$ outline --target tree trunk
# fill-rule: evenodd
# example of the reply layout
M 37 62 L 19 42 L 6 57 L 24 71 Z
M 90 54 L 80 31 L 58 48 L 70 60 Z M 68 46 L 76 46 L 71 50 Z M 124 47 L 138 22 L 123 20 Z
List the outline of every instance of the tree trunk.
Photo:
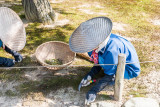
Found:
M 53 11 L 51 6 L 48 0 L 22 0 L 22 4 L 24 8 L 25 14 L 26 19 L 29 21 L 34 22 L 38 22 L 46 24 L 50 24 L 54 22 L 55 16 L 55 12 Z

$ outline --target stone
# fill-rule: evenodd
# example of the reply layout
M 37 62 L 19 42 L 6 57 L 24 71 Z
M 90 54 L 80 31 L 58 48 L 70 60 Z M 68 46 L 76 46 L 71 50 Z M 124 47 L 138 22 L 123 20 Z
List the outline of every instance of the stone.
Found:
M 92 103 L 88 106 L 91 107 L 118 107 L 118 105 L 116 104 L 104 101 L 100 101 Z
M 154 99 L 149 98 L 137 97 L 136 98 L 132 98 L 130 99 L 125 103 L 124 104 L 122 107 L 159 107 L 159 106 L 158 102 Z
M 78 105 L 78 102 L 74 102 L 74 105 Z

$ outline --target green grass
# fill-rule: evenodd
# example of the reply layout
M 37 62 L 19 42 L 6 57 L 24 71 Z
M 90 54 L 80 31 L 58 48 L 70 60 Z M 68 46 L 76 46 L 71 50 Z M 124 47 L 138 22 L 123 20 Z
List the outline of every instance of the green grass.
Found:
M 23 12 L 23 6 L 21 5 L 11 5 L 13 6 L 9 7 L 17 13 L 21 12 L 22 10 Z
M 138 91 L 131 90 L 128 94 L 129 95 L 133 95 L 133 97 L 146 97 L 147 92 L 146 91 L 146 90 L 139 89 Z
M 133 95 L 131 96 L 136 97 L 146 97 L 146 94 L 148 94 L 146 85 L 142 83 L 130 83 L 130 85 L 128 87 L 132 88 L 131 87 L 133 88 L 127 93 L 127 96 Z
M 11 81 L 16 80 L 14 81 L 19 81 L 23 80 L 23 77 L 21 77 L 24 72 L 21 71 L 23 70 L 17 69 L 13 69 L 11 70 L 0 70 L 0 80 L 3 81 Z
M 0 50 L 0 54 L 1 52 L 0 57 L 12 58 L 12 56 L 4 51 L 1 47 Z
M 97 98 L 98 99 L 110 100 L 114 100 L 111 98 L 113 97 L 105 94 L 100 94 L 102 95 L 98 95 Z
M 130 90 L 129 95 L 133 95 L 133 97 L 146 97 L 146 92 L 140 92 L 140 90 L 136 91 L 131 91 Z M 142 89 L 142 91 L 143 91 L 143 90 Z
M 11 90 L 7 90 L 5 93 L 5 95 L 12 97 L 17 96 L 17 93 L 16 93 Z

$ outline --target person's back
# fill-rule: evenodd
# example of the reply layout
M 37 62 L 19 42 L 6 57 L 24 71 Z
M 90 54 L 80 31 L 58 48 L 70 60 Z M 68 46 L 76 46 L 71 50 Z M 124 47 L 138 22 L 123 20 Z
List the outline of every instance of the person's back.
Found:
M 129 41 L 121 36 L 113 34 L 110 35 L 110 40 L 108 42 L 111 46 L 112 44 L 115 45 L 114 48 L 117 48 L 117 53 L 113 53 L 115 52 L 115 49 L 112 53 L 117 55 L 120 53 L 124 53 L 126 56 L 126 63 L 134 63 L 132 64 L 126 64 L 125 69 L 125 73 L 124 77 L 125 79 L 129 79 L 135 77 L 137 77 L 139 75 L 140 71 L 140 66 L 138 56 L 134 47 Z M 118 55 L 117 57 L 116 63 L 118 63 Z
M 138 76 L 140 73 L 140 65 L 137 53 L 134 47 L 131 43 L 132 42 L 130 42 L 121 36 L 117 36 L 123 44 L 124 48 L 124 51 L 120 53 L 124 53 L 126 56 L 126 63 L 130 63 L 131 64 L 126 64 L 125 69 L 125 73 L 124 78 L 127 79 L 133 78 Z
M 117 64 L 118 62 L 118 56 L 120 53 L 124 53 L 126 56 L 126 63 L 135 63 L 133 64 L 126 64 L 125 71 L 124 79 L 125 77 L 125 79 L 129 79 L 135 77 L 137 77 L 139 75 L 140 71 L 140 67 L 138 57 L 135 49 L 131 43 L 129 41 L 122 37 L 118 35 L 112 34 L 111 34 L 109 39 L 107 45 L 99 51 L 98 56 L 99 54 L 99 64 L 103 64 L 101 66 L 103 69 L 105 74 L 112 75 L 114 75 L 115 74 L 117 69 L 117 65 L 109 65 L 111 66 L 103 65 L 104 64 Z M 92 51 L 88 53 L 89 55 L 90 57 L 92 53 Z

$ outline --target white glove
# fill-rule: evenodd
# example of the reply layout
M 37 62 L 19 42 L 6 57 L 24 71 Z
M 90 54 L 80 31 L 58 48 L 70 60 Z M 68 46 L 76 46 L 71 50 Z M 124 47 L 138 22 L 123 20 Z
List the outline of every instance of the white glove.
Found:
M 90 75 L 88 75 L 87 78 L 83 78 L 81 82 L 82 86 L 82 87 L 90 85 L 90 80 L 92 79 Z
M 86 77 L 82 79 L 81 83 L 79 85 L 78 89 L 80 92 L 80 88 L 86 86 L 90 85 L 91 76 L 89 75 L 86 76 Z

